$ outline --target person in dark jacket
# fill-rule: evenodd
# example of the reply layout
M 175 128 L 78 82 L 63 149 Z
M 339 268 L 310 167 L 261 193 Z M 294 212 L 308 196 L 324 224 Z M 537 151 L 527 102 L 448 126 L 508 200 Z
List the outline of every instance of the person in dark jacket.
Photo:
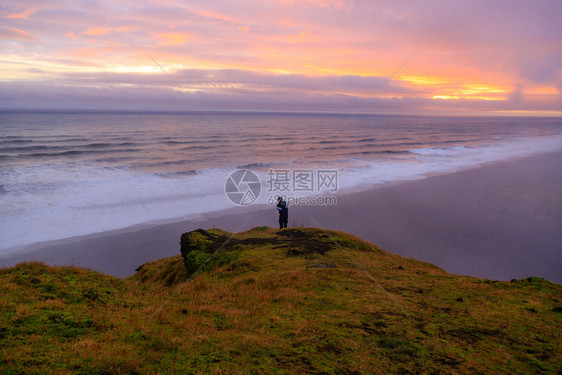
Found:
M 285 228 L 287 227 L 288 219 L 288 206 L 286 200 L 285 202 L 281 196 L 279 197 L 278 198 L 277 209 L 279 213 L 279 221 L 280 229 Z

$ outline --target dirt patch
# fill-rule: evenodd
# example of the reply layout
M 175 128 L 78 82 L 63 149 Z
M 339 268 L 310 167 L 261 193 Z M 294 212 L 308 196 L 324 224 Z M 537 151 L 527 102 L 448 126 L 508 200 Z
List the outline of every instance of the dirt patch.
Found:
M 276 244 L 280 241 L 274 238 L 253 238 L 239 239 L 229 236 L 208 231 L 201 229 L 197 229 L 188 233 L 184 233 L 181 238 L 181 253 L 197 250 L 198 251 L 203 251 L 206 253 L 213 253 L 219 249 L 230 250 L 241 245 L 261 245 Z
M 334 247 L 332 243 L 316 238 L 310 234 L 297 229 L 289 229 L 278 232 L 277 236 L 284 238 L 278 239 L 279 245 L 276 247 L 286 249 L 288 256 L 303 256 L 317 254 L 324 255 L 326 251 L 332 250 Z
M 326 263 L 314 263 L 316 264 L 311 264 L 306 266 L 306 268 L 337 268 L 338 266 L 334 264 Z
M 470 344 L 474 344 L 484 339 L 489 336 L 501 336 L 501 331 L 497 330 L 492 330 L 475 327 L 462 327 L 457 329 L 447 331 L 447 334 L 462 340 Z

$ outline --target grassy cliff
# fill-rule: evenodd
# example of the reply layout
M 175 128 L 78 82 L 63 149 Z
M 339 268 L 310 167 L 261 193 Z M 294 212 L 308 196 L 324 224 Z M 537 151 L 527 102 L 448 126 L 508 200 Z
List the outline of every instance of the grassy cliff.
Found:
M 365 373 L 554 373 L 562 371 L 562 286 L 537 278 L 500 282 L 449 274 L 430 264 L 389 254 L 373 245 L 345 233 L 304 228 L 277 230 L 262 227 L 235 235 L 218 230 L 199 230 L 184 234 L 181 239 L 182 254 L 142 265 L 132 277 L 122 280 L 91 271 L 69 267 L 49 267 L 35 262 L 0 270 L 0 374 L 59 373 L 109 374 L 116 373 L 320 373 L 324 374 Z

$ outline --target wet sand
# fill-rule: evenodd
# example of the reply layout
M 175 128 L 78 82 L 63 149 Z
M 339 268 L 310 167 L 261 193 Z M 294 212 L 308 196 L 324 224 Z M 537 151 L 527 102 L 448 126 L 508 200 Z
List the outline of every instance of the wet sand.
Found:
M 349 232 L 376 244 L 387 251 L 435 264 L 449 272 L 499 280 L 537 276 L 562 284 L 562 161 L 562 151 L 496 163 L 459 172 L 338 196 L 337 206 L 290 206 L 289 225 L 319 227 Z M 89 268 L 119 277 L 131 275 L 137 267 L 146 262 L 160 258 L 179 254 L 179 240 L 181 233 L 195 229 L 216 227 L 237 232 L 264 225 L 277 227 L 277 214 L 274 207 L 261 209 L 255 207 L 251 210 L 232 210 L 198 219 L 167 224 L 139 227 L 35 245 L 19 253 L 0 260 L 0 266 L 10 266 L 22 261 L 40 261 L 54 265 L 74 265 Z

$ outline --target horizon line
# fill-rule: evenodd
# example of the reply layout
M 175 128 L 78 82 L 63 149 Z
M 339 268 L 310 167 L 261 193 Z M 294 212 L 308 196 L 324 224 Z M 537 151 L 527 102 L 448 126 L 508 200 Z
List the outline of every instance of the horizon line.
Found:
M 226 115 L 302 115 L 319 116 L 323 115 L 330 116 L 347 116 L 370 117 L 378 116 L 429 117 L 494 117 L 545 118 L 558 118 L 562 117 L 562 112 L 558 112 L 552 113 L 552 111 L 540 112 L 531 111 L 523 113 L 520 111 L 512 111 L 451 113 L 414 112 L 372 112 L 342 111 L 302 110 L 270 110 L 248 109 L 215 109 L 206 111 L 193 109 L 182 110 L 178 109 L 143 109 L 135 108 L 131 109 L 125 108 L 27 108 L 0 108 L 0 113 L 72 113 L 76 114 L 80 113 L 85 114 L 159 114 L 182 115 L 203 115 L 207 114 Z

